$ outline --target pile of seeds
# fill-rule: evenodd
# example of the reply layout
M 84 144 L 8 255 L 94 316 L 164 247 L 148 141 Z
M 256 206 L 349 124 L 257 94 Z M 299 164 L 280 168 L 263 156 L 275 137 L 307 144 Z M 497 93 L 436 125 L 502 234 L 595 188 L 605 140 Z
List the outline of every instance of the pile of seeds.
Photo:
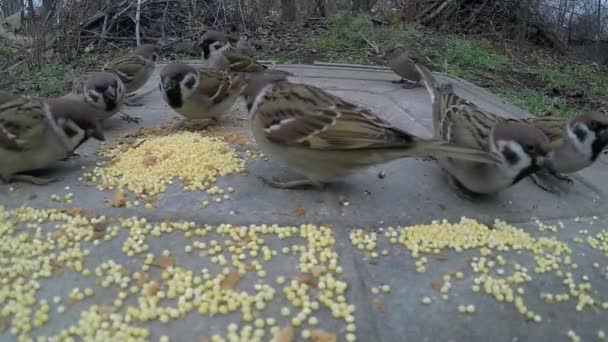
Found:
M 192 132 L 182 132 L 166 136 L 151 136 L 146 138 L 138 144 L 124 148 L 118 147 L 107 150 L 101 154 L 105 157 L 112 159 L 108 162 L 100 162 L 94 170 L 84 175 L 84 180 L 98 185 L 99 190 L 123 189 L 133 192 L 140 199 L 146 200 L 166 191 L 168 186 L 177 178 L 183 182 L 185 191 L 204 190 L 210 188 L 218 177 L 242 173 L 246 170 L 244 162 L 237 154 L 224 140 L 218 137 L 208 137 Z

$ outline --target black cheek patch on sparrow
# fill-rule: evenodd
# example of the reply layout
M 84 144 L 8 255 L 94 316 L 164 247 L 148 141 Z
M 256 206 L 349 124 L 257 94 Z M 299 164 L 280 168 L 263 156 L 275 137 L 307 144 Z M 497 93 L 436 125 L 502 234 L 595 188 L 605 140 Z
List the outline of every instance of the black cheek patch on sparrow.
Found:
M 591 160 L 594 161 L 597 159 L 600 154 L 608 144 L 608 133 L 605 133 L 605 132 L 598 135 L 595 140 L 592 144 L 591 147 L 592 151 Z
M 586 138 L 588 133 L 581 127 L 580 126 L 576 126 L 573 131 L 573 132 L 579 141 L 583 142 Z
M 507 146 L 503 149 L 502 153 L 508 163 L 508 164 L 513 165 L 519 162 L 520 158 L 518 155 Z
M 182 107 L 183 104 L 180 87 L 176 84 L 173 84 L 168 86 L 165 90 L 165 92 L 167 99 L 168 104 L 173 108 L 178 108 Z
M 206 40 L 202 42 L 201 46 L 203 53 L 204 58 L 207 59 L 209 58 L 210 52 L 210 45 L 214 42 L 212 41 Z
M 113 99 L 108 97 L 104 97 L 105 107 L 107 111 L 111 111 L 115 109 L 116 109 L 117 105 L 116 101 Z

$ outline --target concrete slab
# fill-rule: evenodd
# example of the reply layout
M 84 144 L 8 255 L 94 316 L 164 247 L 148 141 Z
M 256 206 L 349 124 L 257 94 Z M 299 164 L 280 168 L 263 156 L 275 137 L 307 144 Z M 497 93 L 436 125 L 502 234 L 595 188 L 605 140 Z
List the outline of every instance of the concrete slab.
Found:
M 183 192 L 177 183 L 158 199 L 156 209 L 111 209 L 104 203 L 114 192 L 101 192 L 77 180 L 85 170 L 91 170 L 100 159 L 96 154 L 101 145 L 90 141 L 79 152 L 82 157 L 57 164 L 44 175 L 61 176 L 63 181 L 43 187 L 22 184 L 0 185 L 0 205 L 10 209 L 26 206 L 37 208 L 69 208 L 75 206 L 110 218 L 145 217 L 151 222 L 162 222 L 167 219 L 193 221 L 200 225 L 231 225 L 270 224 L 297 226 L 304 224 L 329 225 L 336 244 L 330 248 L 336 252 L 343 272 L 335 276 L 347 283 L 346 302 L 354 305 L 357 341 L 488 341 L 534 341 L 542 339 L 566 340 L 571 329 L 584 340 L 596 340 L 598 330 L 608 331 L 608 311 L 601 304 L 608 301 L 607 254 L 589 246 L 586 239 L 601 233 L 605 226 L 607 183 L 599 181 L 607 177 L 605 160 L 575 176 L 573 185 L 554 184 L 561 190 L 559 196 L 543 192 L 527 180 L 500 194 L 475 203 L 462 201 L 447 188 L 446 177 L 434 163 L 411 159 L 397 161 L 361 172 L 323 191 L 292 191 L 271 189 L 256 178 L 263 174 L 289 178 L 295 175 L 272 160 L 255 159 L 247 162 L 248 175 L 219 178 L 217 186 L 236 188 L 231 200 L 202 209 L 200 203 L 209 196 L 200 192 Z M 490 224 L 497 218 L 514 224 L 535 238 L 543 237 L 562 242 L 571 249 L 571 257 L 578 267 L 564 266 L 564 272 L 572 272 L 577 284 L 589 283 L 595 303 L 577 311 L 575 297 L 559 304 L 546 304 L 539 298 L 542 292 L 567 292 L 562 280 L 551 274 L 532 273 L 536 257 L 532 253 L 496 252 L 509 260 L 517 260 L 531 271 L 532 279 L 521 284 L 526 305 L 542 318 L 542 322 L 527 321 L 511 303 L 501 303 L 487 295 L 470 291 L 477 273 L 470 268 L 473 258 L 481 256 L 478 248 L 460 254 L 448 248 L 440 250 L 441 258 L 430 252 L 427 272 L 417 273 L 416 261 L 405 247 L 384 238 L 381 228 L 426 224 L 438 219 L 459 220 L 463 215 Z M 431 136 L 430 101 L 424 89 L 405 90 L 390 82 L 396 78 L 390 71 L 362 66 L 311 65 L 280 65 L 296 75 L 293 81 L 313 84 L 345 98 L 369 107 L 396 125 L 416 134 Z M 95 281 L 76 272 L 66 272 L 43 281 L 36 298 L 66 297 L 72 288 L 95 287 L 95 296 L 69 306 L 65 314 L 57 314 L 53 303 L 49 323 L 33 332 L 32 336 L 54 335 L 74 324 L 92 304 L 112 303 L 119 288 L 99 288 Z M 266 247 L 279 252 L 279 256 L 264 266 L 269 275 L 265 277 L 250 273 L 237 285 L 240 292 L 256 293 L 255 284 L 270 284 L 278 289 L 267 308 L 255 312 L 259 317 L 276 317 L 279 326 L 288 325 L 291 319 L 280 315 L 281 307 L 291 307 L 292 318 L 297 308 L 291 306 L 275 282 L 276 276 L 298 277 L 302 251 L 283 255 L 280 251 L 294 245 L 308 245 L 302 237 L 282 238 L 264 237 Z M 150 330 L 151 341 L 167 334 L 175 341 L 198 341 L 216 334 L 225 336 L 229 321 L 245 326 L 241 312 L 215 316 L 201 315 L 194 310 L 183 318 L 164 324 L 157 321 L 132 323 Z M 144 107 L 127 109 L 128 113 L 142 118 L 141 124 L 129 124 L 115 117 L 106 123 L 107 135 L 110 141 L 142 127 L 154 127 L 172 120 L 175 115 L 157 92 L 149 96 Z M 175 232 L 155 239 L 148 237 L 151 252 L 158 256 L 163 249 L 170 249 L 178 267 L 196 272 L 207 267 L 214 276 L 223 270 L 208 258 L 184 252 L 184 247 L 193 243 Z M 91 250 L 85 266 L 92 270 L 111 258 L 132 273 L 141 269 L 145 255 L 132 258 L 120 251 L 129 232 L 123 230 L 117 237 L 98 246 L 83 240 L 81 248 Z M 461 80 L 452 80 L 459 94 L 501 115 L 520 117 L 528 114 L 482 89 Z M 387 249 L 387 256 L 371 258 L 351 244 L 350 234 L 358 228 L 379 234 L 377 252 Z M 337 333 L 340 341 L 350 338 L 347 321 L 332 318 L 331 310 L 323 306 L 315 314 L 324 330 Z M 447 300 L 435 285 L 448 272 L 463 271 L 463 278 L 455 281 Z M 564 227 L 552 232 L 540 232 L 532 218 L 551 223 L 562 222 Z M 74 206 L 52 202 L 51 194 L 74 193 Z M 7 342 L 17 339 L 10 333 L 11 323 L 5 330 L 0 317 L 0 339 Z M 458 305 L 475 305 L 475 314 L 458 314 Z M 130 295 L 118 312 L 125 313 L 126 307 L 136 305 L 137 299 Z M 389 293 L 372 294 L 372 287 L 391 286 Z M 217 233 L 196 240 L 209 243 L 210 239 L 227 239 Z M 248 134 L 247 128 L 226 123 L 230 129 Z M 7 287 L 4 283 L 0 289 L 0 304 Z M 318 299 L 323 291 L 315 290 L 310 295 Z M 149 87 L 157 87 L 158 71 Z M 2 250 L 1 258 L 10 258 L 9 250 Z M 423 297 L 431 299 L 431 305 L 420 304 Z M 301 340 L 302 328 L 297 328 L 297 340 Z M 304 324 L 305 329 L 316 329 L 315 325 Z M 268 327 L 263 340 L 270 340 Z M 45 232 L 56 228 L 47 226 Z

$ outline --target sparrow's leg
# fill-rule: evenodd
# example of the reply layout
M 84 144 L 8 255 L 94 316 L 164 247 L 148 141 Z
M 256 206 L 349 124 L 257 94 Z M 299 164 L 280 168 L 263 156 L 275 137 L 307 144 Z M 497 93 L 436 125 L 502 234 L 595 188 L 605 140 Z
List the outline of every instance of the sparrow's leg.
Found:
M 268 179 L 263 177 L 259 177 L 264 183 L 272 187 L 282 189 L 290 189 L 306 187 L 314 187 L 318 189 L 324 189 L 324 184 L 312 181 L 308 179 L 297 180 L 285 182 L 282 182 L 275 179 Z
M 462 199 L 469 201 L 473 201 L 478 200 L 480 196 L 476 193 L 471 191 L 465 187 L 454 177 L 450 175 L 448 177 L 449 184 L 452 188 L 457 196 L 461 198 Z
M 532 174 L 530 177 L 535 184 L 536 185 L 540 188 L 546 191 L 554 194 L 558 194 L 558 192 L 555 188 L 550 186 L 546 184 L 541 180 L 540 176 L 536 174 Z
M 128 106 L 142 106 L 143 104 L 142 102 L 138 101 L 147 96 L 153 92 L 157 90 L 157 88 L 153 88 L 141 94 L 136 92 L 135 92 L 127 94 L 124 101 L 124 104 Z
M 128 122 L 133 123 L 139 123 L 141 120 L 141 118 L 132 116 L 125 113 L 121 111 L 120 110 L 121 115 L 121 119 L 122 119 Z
M 403 89 L 413 89 L 419 87 L 421 85 L 420 82 L 421 81 L 416 82 L 406 81 L 408 82 L 404 82 L 404 84 L 402 86 Z
M 81 156 L 77 153 L 73 152 L 64 159 L 61 161 L 66 161 L 73 158 L 75 159 L 80 157 Z
M 18 175 L 13 175 L 9 177 L 8 182 L 14 181 L 31 183 L 37 185 L 46 185 L 50 183 L 56 182 L 60 180 L 59 178 L 44 178 L 21 174 L 16 174 Z
M 573 182 L 573 180 L 569 177 L 563 174 L 556 172 L 549 172 L 552 176 L 561 181 L 568 182 L 566 183 L 572 184 Z
M 134 107 L 138 107 L 143 106 L 143 103 L 139 101 L 136 99 L 125 99 L 123 103 L 125 106 Z

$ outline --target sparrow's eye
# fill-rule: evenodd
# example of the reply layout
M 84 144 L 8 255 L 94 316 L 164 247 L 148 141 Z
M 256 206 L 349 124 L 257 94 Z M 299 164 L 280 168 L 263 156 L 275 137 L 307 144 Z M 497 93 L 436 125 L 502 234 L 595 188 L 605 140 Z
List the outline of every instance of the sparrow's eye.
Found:
M 213 44 L 213 46 L 216 50 L 221 48 L 222 47 L 222 43 L 221 42 L 217 42 Z
M 152 59 L 155 63 L 159 58 L 159 55 L 157 53 L 153 53 L 152 55 Z
M 536 145 L 528 144 L 524 144 L 526 145 L 523 145 L 524 150 L 529 154 L 534 154 L 537 150 L 537 149 Z
M 599 126 L 597 122 L 596 121 L 592 121 L 588 123 L 588 126 L 590 130 L 595 131 L 599 128 Z

